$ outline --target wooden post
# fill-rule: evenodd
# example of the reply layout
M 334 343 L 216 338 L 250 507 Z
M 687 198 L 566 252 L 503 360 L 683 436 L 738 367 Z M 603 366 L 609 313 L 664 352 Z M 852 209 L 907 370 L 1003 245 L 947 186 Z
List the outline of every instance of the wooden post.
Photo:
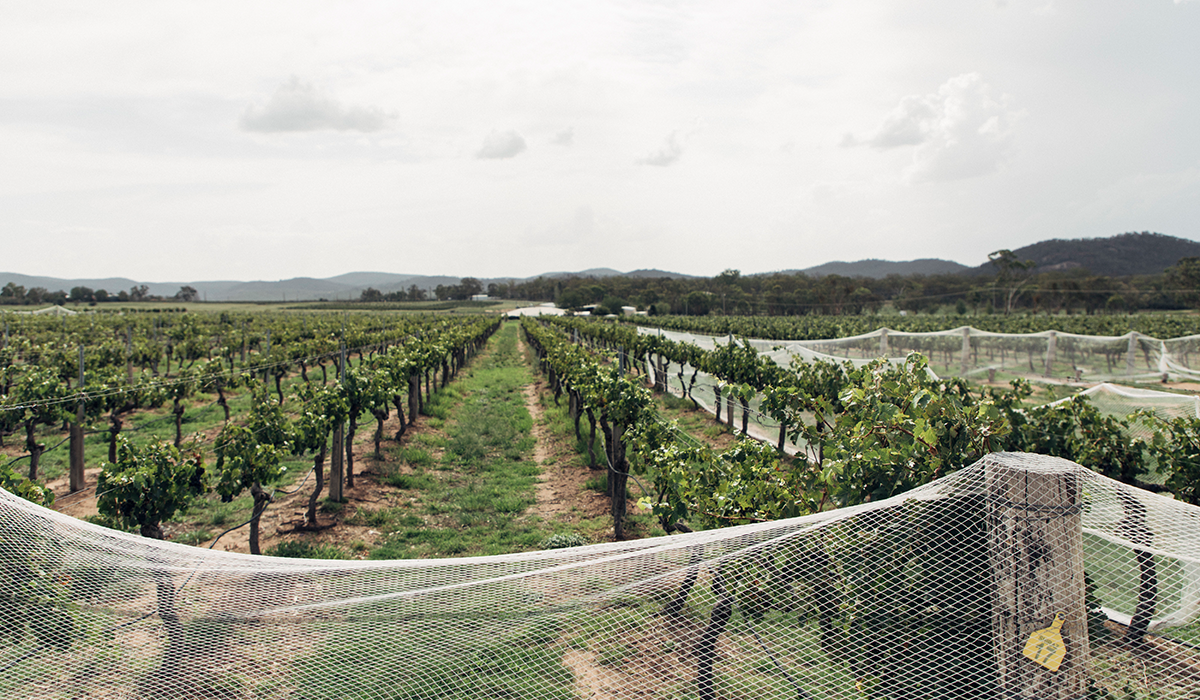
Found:
M 1081 522 L 1082 499 L 1080 477 L 1083 468 L 1067 460 L 1039 455 L 999 452 L 985 459 L 988 500 L 989 556 L 994 588 L 993 596 L 992 629 L 998 667 L 999 697 L 1008 700 L 1073 700 L 1086 696 L 1089 651 L 1087 629 Z M 1033 633 L 1050 627 L 1059 613 L 1064 621 L 1060 631 L 1067 652 L 1059 668 L 1054 672 L 1025 656 L 1023 652 Z
M 1052 376 L 1054 363 L 1056 359 L 1056 331 L 1050 331 L 1047 346 L 1047 352 L 1045 362 L 1045 369 L 1044 376 L 1048 377 Z
M 414 425 L 421 408 L 419 376 L 415 374 L 411 374 L 408 378 L 408 425 Z
M 132 350 L 132 344 L 131 327 L 127 326 L 126 333 L 126 360 L 127 364 L 126 371 L 126 384 L 133 384 Z
M 70 425 L 69 432 L 69 491 L 73 493 L 81 490 L 86 487 L 85 472 L 84 445 L 84 432 L 83 425 L 85 416 L 83 399 L 77 402 L 75 422 Z M 84 348 L 81 344 L 79 348 L 79 363 L 78 390 L 82 393 L 85 385 L 84 368 Z
M 614 529 L 614 539 L 620 541 L 624 539 L 624 523 L 627 507 L 626 490 L 628 465 L 625 460 L 625 447 L 622 441 L 623 425 L 619 420 L 614 420 L 612 424 L 611 433 L 608 480 L 610 495 L 611 514 L 613 519 Z
M 962 339 L 960 365 L 961 369 L 960 373 L 965 376 L 969 370 L 971 365 L 970 327 L 963 327 L 962 332 Z
M 340 502 L 344 500 L 343 494 L 344 478 L 344 425 L 340 421 L 333 431 L 330 460 L 329 499 L 335 502 Z M 344 381 L 345 363 L 345 349 L 344 341 L 341 345 L 341 351 L 339 357 L 339 381 Z

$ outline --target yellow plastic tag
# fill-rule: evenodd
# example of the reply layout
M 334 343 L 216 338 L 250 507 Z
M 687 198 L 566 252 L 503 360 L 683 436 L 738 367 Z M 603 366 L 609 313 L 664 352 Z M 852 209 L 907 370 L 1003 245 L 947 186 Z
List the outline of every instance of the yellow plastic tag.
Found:
M 1032 633 L 1023 650 L 1023 655 L 1042 666 L 1054 672 L 1058 670 L 1066 654 L 1066 648 L 1065 643 L 1060 633 L 1061 628 L 1064 623 L 1062 613 L 1057 613 L 1053 623 L 1049 628 L 1037 630 Z

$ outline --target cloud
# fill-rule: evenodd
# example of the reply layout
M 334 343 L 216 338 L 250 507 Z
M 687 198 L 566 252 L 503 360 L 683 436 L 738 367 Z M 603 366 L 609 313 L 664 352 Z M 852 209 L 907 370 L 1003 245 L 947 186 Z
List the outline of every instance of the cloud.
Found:
M 636 161 L 639 164 L 663 167 L 669 166 L 675 163 L 682 156 L 682 146 L 679 141 L 678 132 L 673 132 L 667 137 L 663 146 L 656 151 Z
M 933 94 L 905 96 L 871 136 L 860 140 L 847 133 L 840 142 L 843 147 L 867 145 L 880 150 L 914 146 L 912 165 L 905 170 L 904 176 L 909 182 L 950 181 L 983 175 L 997 171 L 1011 151 L 1014 125 L 1023 114 L 1010 108 L 1008 96 L 996 97 L 978 73 L 967 73 L 950 79 Z
M 240 120 L 241 130 L 267 133 L 326 130 L 372 132 L 384 129 L 393 118 L 375 107 L 345 106 L 318 91 L 313 85 L 302 82 L 294 76 L 278 88 L 264 105 L 247 107 Z
M 556 145 L 569 146 L 573 145 L 574 133 L 573 127 L 569 127 L 559 132 L 551 139 L 551 143 Z
M 499 132 L 493 131 L 486 137 L 482 146 L 476 154 L 477 159 L 501 159 L 514 157 L 526 149 L 526 142 L 520 134 L 513 130 Z

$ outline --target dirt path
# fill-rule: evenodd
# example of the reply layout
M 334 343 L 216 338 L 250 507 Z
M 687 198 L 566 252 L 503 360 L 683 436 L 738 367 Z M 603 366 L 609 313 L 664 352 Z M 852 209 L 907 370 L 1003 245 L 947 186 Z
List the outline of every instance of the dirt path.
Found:
M 289 487 L 295 493 L 277 492 L 275 502 L 264 512 L 260 528 L 260 544 L 263 551 L 285 540 L 303 539 L 313 544 L 331 544 L 350 551 L 351 556 L 365 556 L 365 551 L 378 543 L 382 533 L 369 526 L 351 524 L 357 512 L 411 506 L 411 496 L 380 482 L 386 465 L 373 458 L 374 421 L 369 420 L 359 429 L 355 442 L 355 487 L 344 490 L 347 501 L 340 513 L 320 513 L 319 523 L 334 526 L 320 532 L 296 532 L 295 527 L 301 522 L 313 484 L 312 478 Z M 534 445 L 533 458 L 543 471 L 536 489 L 536 502 L 526 513 L 549 522 L 571 523 L 606 515 L 609 511 L 608 498 L 584 485 L 598 473 L 583 466 L 570 437 L 557 434 L 552 428 L 543 403 L 547 388 L 545 380 L 537 374 L 523 390 L 526 407 L 532 418 Z M 97 514 L 95 486 L 99 471 L 99 467 L 87 469 L 85 490 L 68 496 L 66 475 L 47 483 L 58 495 L 54 509 L 74 517 L 86 518 Z M 249 553 L 248 527 L 242 527 L 222 536 L 215 547 L 220 550 Z M 194 523 L 167 522 L 162 525 L 168 539 L 198 526 Z M 409 427 L 403 440 L 406 444 L 420 432 L 433 431 L 420 416 L 416 425 Z M 385 434 L 390 440 L 398 426 L 394 412 L 385 423 Z M 220 526 L 206 526 L 214 534 L 240 523 L 231 521 Z M 519 347 L 527 354 L 528 348 L 519 340 Z M 324 465 L 328 479 L 329 458 Z M 197 543 L 207 547 L 212 541 Z
M 544 378 L 535 373 L 533 382 L 524 388 L 525 405 L 533 420 L 534 459 L 543 471 L 536 490 L 536 502 L 526 513 L 538 516 L 549 522 L 588 519 L 608 514 L 609 508 L 607 498 L 602 494 L 586 488 L 585 483 L 596 474 L 580 464 L 570 440 L 552 432 L 542 401 L 548 389 Z M 519 338 L 519 347 L 528 359 L 531 354 L 523 340 Z

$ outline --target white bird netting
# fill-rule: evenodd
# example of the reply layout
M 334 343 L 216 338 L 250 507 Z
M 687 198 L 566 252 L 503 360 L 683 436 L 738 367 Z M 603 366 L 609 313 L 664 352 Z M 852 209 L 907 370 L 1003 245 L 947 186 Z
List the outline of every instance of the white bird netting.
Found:
M 858 367 L 881 357 L 895 364 L 903 363 L 909 352 L 920 352 L 930 359 L 930 369 L 938 376 L 962 376 L 975 380 L 988 379 L 994 383 L 1020 377 L 1063 384 L 1114 379 L 1125 381 L 1161 381 L 1164 375 L 1173 380 L 1200 379 L 1200 370 L 1191 370 L 1186 363 L 1200 360 L 1200 335 L 1161 341 L 1135 333 L 1111 337 L 1081 336 L 1052 331 L 1025 335 L 990 333 L 966 327 L 950 331 L 925 333 L 902 333 L 883 329 L 850 338 L 814 341 L 788 341 L 737 338 L 785 368 L 795 361 L 853 362 Z M 1165 420 L 1185 416 L 1200 417 L 1200 396 L 1122 386 L 1104 381 L 1081 391 L 1103 414 L 1123 418 L 1139 410 L 1149 410 Z M 716 413 L 719 391 L 729 421 L 729 408 L 739 409 L 716 378 L 689 365 L 673 366 L 667 370 L 666 385 L 674 394 L 689 394 L 705 411 Z M 760 396 L 750 400 L 748 433 L 755 438 L 776 443 L 780 422 L 759 410 Z M 663 336 L 676 342 L 692 343 L 707 351 L 731 341 L 729 337 L 638 327 L 639 333 Z M 1132 437 L 1150 438 L 1151 429 L 1135 423 Z M 789 453 L 796 454 L 804 446 L 789 439 L 784 446 Z M 1107 370 L 1120 365 L 1128 373 L 1096 372 L 1101 362 Z M 652 362 L 647 362 L 644 369 L 651 378 L 657 373 Z M 1144 371 L 1151 366 L 1161 371 Z M 1047 367 L 1058 373 L 1046 374 Z M 963 356 L 969 361 L 964 370 Z M 958 343 L 956 356 L 952 343 Z
M 778 353 L 781 365 L 788 366 L 791 357 L 862 363 L 884 356 L 898 362 L 911 352 L 918 352 L 929 358 L 931 369 L 939 376 L 953 376 L 1004 381 L 1017 376 L 1055 381 L 1092 383 L 1108 381 L 1200 380 L 1200 369 L 1193 369 L 1192 364 L 1200 361 L 1200 335 L 1163 340 L 1134 332 L 1119 336 L 1091 336 L 1052 331 L 1024 334 L 995 333 L 964 326 L 953 330 L 930 332 L 903 332 L 882 328 L 859 336 L 822 340 L 774 340 L 752 339 L 748 340 L 759 352 Z M 666 336 L 679 342 L 693 342 L 707 350 L 729 338 L 643 327 L 638 327 L 640 333 Z
M 803 518 L 645 540 L 482 558 L 406 561 L 317 561 L 238 555 L 156 541 L 83 523 L 0 492 L 0 698 L 628 698 L 765 699 L 1194 698 L 1200 695 L 1200 631 L 1193 622 L 1200 604 L 1200 509 L 1122 485 L 1062 459 L 1001 453 L 894 499 Z

